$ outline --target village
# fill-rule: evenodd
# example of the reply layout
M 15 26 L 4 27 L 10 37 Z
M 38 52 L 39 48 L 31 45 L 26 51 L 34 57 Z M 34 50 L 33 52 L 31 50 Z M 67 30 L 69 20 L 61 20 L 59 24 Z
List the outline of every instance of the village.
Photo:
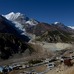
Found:
M 60 56 L 56 57 L 48 58 L 44 60 L 32 60 L 28 62 L 24 63 L 26 62 L 22 62 L 14 63 L 8 65 L 0 66 L 0 74 L 49 74 L 51 70 L 52 72 L 55 68 L 57 73 L 55 74 L 60 74 L 57 72 L 60 72 L 64 70 L 60 70 L 61 65 L 63 65 L 64 69 L 66 67 L 73 67 L 74 61 L 74 56 L 72 55 L 68 56 Z M 57 68 L 58 68 L 58 69 L 57 70 Z

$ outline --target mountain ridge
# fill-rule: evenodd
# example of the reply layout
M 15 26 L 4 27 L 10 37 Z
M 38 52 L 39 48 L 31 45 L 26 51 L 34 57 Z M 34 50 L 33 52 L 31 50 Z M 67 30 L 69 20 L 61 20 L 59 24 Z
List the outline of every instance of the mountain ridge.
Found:
M 24 14 L 22 14 L 20 12 L 17 12 L 17 13 L 11 12 L 9 14 L 6 14 L 6 15 L 1 15 L 8 19 L 8 20 L 10 20 L 10 21 L 16 21 L 20 23 L 23 24 L 23 23 L 19 22 L 19 20 L 17 20 L 19 17 L 22 18 L 20 20 L 23 20 L 23 21 L 25 24 L 28 23 L 30 25 L 34 24 L 34 25 L 39 23 L 40 22 L 34 19 L 31 19 Z M 59 24 L 60 22 L 55 22 L 53 23 L 54 24 L 56 25 L 56 24 Z M 74 27 L 73 26 L 67 26 L 71 28 L 74 29 Z M 34 24 L 34 22 L 32 22 L 31 20 L 35 21 L 36 23 Z M 32 24 L 31 23 L 32 22 Z M 23 19 L 24 19 L 24 20 Z M 30 21 L 31 21 L 31 22 Z M 52 23 L 51 24 L 52 24 Z
M 6 15 L 3 15 L 4 17 L 11 21 L 15 24 L 17 25 L 14 25 L 18 28 L 19 28 L 23 31 L 23 35 L 26 31 L 26 34 L 27 32 L 29 37 L 29 34 L 35 34 L 37 39 L 39 37 L 40 39 L 41 37 L 44 42 L 45 40 L 49 42 L 55 42 L 55 39 L 57 43 L 58 41 L 58 37 L 59 39 L 59 41 L 64 41 L 65 43 L 65 39 L 67 43 L 67 39 L 69 42 L 71 38 L 72 40 L 71 41 L 74 39 L 70 36 L 72 35 L 73 37 L 74 33 L 74 29 L 72 29 L 69 27 L 64 25 L 63 23 L 59 22 L 55 22 L 50 24 L 42 22 L 38 22 L 37 20 L 33 19 L 31 19 L 25 15 L 25 17 L 23 14 L 19 13 L 16 13 L 12 12 Z M 11 17 L 12 17 L 12 19 L 8 18 Z M 27 18 L 29 19 L 26 19 Z M 18 19 L 20 20 L 17 20 Z M 19 22 L 20 21 L 22 22 Z

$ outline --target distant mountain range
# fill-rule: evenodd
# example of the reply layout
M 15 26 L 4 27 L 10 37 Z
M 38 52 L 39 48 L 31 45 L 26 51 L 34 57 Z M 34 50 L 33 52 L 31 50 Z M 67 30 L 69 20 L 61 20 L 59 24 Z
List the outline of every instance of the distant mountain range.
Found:
M 3 15 L 4 17 L 16 25 L 14 26 L 22 31 L 22 34 L 26 34 L 28 37 L 29 32 L 31 34 L 35 34 L 37 39 L 38 40 L 52 42 L 57 42 L 61 41 L 62 42 L 66 42 L 71 40 L 72 42 L 73 39 L 74 31 L 73 27 L 69 26 L 65 26 L 63 23 L 59 22 L 55 22 L 50 24 L 46 23 L 42 23 L 34 19 L 31 19 L 25 15 L 18 12 L 19 13 L 10 12 L 12 13 L 6 14 L 8 15 Z
M 39 23 L 40 22 L 36 20 L 28 17 L 24 14 L 22 14 L 18 12 L 17 13 L 11 12 L 11 13 L 4 15 L 3 16 L 9 20 L 15 22 L 17 22 L 21 24 L 27 24 L 33 26 Z M 74 29 L 74 26 L 67 26 L 69 27 L 73 29 Z M 58 24 L 60 22 L 54 22 L 54 24 Z

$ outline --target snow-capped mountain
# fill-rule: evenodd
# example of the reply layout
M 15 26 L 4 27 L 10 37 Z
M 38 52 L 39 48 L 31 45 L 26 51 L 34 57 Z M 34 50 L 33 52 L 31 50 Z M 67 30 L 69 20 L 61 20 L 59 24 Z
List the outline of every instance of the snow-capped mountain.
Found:
M 74 35 L 74 31 L 73 27 L 64 25 L 63 23 L 59 22 L 55 22 L 51 24 L 56 27 L 56 28 L 66 32 L 69 33 L 73 33 Z
M 12 12 L 6 15 L 2 15 L 7 19 L 9 20 L 16 25 L 14 26 L 22 32 L 21 35 L 26 35 L 30 37 L 28 33 L 33 34 L 40 35 L 46 32 L 47 31 L 52 31 L 57 30 L 60 31 L 58 30 L 63 31 L 69 33 L 74 34 L 74 30 L 73 29 L 72 30 L 70 26 L 68 27 L 63 24 L 64 23 L 59 22 L 55 22 L 51 24 L 43 23 L 41 23 L 35 20 L 36 19 L 31 19 L 25 15 L 18 12 L 19 13 L 16 13 Z M 48 26 L 49 25 L 51 26 Z
M 0 15 L 0 33 L 7 33 L 12 34 L 26 41 L 29 41 L 29 38 L 27 37 L 25 29 L 21 29 L 21 26 L 20 28 L 16 27 L 16 24 L 11 22 L 11 21 L 8 20 L 4 17 Z M 20 24 L 19 23 L 19 25 L 20 25 Z M 23 33 L 24 33 L 24 34 L 23 35 Z
M 19 13 L 16 13 L 12 12 L 6 15 L 2 15 L 7 19 L 9 20 L 16 25 L 14 26 L 23 32 L 20 34 L 25 35 L 29 36 L 26 32 L 25 28 L 27 28 L 31 26 L 34 26 L 38 24 L 38 21 L 37 21 L 33 19 L 31 19 L 25 15 L 18 12 Z
M 3 15 L 4 17 L 13 22 L 17 22 L 23 25 L 24 24 L 35 25 L 39 23 L 35 20 L 33 19 L 31 19 L 25 15 L 18 12 L 19 13 L 10 12 L 12 13 L 6 14 L 8 15 Z
M 62 23 L 59 22 L 55 22 L 52 24 L 57 25 L 61 24 L 59 25 L 64 26 Z M 68 26 L 69 28 L 74 29 L 74 26 Z
M 24 20 L 25 23 L 28 19 L 29 21 L 29 18 L 25 15 L 18 12 L 17 13 L 11 12 L 11 13 L 4 15 L 2 15 L 8 19 L 8 20 L 15 21 L 19 21 Z
M 38 24 L 38 20 L 37 22 L 35 19 L 31 19 L 27 21 L 26 20 L 26 24 L 29 24 L 30 26 L 34 26 Z
M 61 23 L 59 22 L 54 22 L 55 25 Z
M 70 27 L 72 29 L 74 29 L 74 26 L 67 26 Z

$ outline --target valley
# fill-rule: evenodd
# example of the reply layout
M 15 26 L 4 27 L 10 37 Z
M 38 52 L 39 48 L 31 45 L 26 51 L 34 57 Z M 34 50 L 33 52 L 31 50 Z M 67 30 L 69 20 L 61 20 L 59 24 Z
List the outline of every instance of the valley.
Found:
M 62 23 L 60 22 L 48 23 L 40 22 L 34 19 L 32 19 L 23 14 L 19 13 L 20 12 L 16 13 L 12 12 L 6 15 L 0 15 L 0 70 L 1 74 L 34 74 L 60 74 L 66 74 L 65 69 L 66 71 L 68 70 L 72 68 L 72 69 L 74 68 L 73 63 L 74 65 L 74 29 L 68 26 L 66 26 Z

